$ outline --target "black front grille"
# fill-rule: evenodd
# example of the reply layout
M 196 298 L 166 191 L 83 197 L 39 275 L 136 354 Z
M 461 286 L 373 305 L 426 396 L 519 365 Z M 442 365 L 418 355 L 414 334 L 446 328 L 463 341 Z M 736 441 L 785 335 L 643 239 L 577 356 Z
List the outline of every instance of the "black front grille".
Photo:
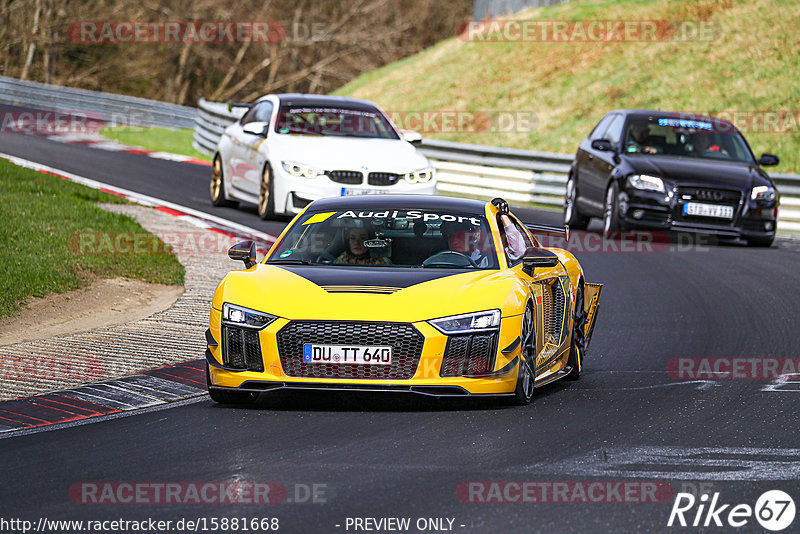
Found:
M 393 173 L 383 172 L 370 172 L 368 176 L 368 182 L 370 185 L 383 186 L 390 186 L 395 184 L 399 182 L 401 178 L 401 175 Z
M 347 184 L 359 184 L 363 183 L 363 173 L 359 171 L 341 170 L 336 170 L 334 171 L 329 171 L 326 173 L 331 180 L 338 183 Z
M 294 377 L 367 379 L 411 379 L 415 374 L 423 348 L 424 338 L 411 324 L 405 323 L 373 322 L 334 322 L 312 321 L 292 321 L 282 328 L 277 335 L 279 355 L 284 372 L 289 376 Z M 392 361 L 390 365 L 309 363 L 303 361 L 304 344 L 378 346 L 392 346 Z
M 493 370 L 496 351 L 497 336 L 495 332 L 481 334 L 454 335 L 448 337 L 447 343 L 440 373 L 441 377 L 468 376 L 475 376 L 488 374 Z
M 223 362 L 226 367 L 240 369 L 246 369 L 252 371 L 263 372 L 264 368 L 259 338 L 258 331 L 228 326 L 223 326 Z
M 679 199 L 687 201 L 704 202 L 723 204 L 736 205 L 740 202 L 741 196 L 741 191 L 696 187 L 678 187 L 677 192 Z

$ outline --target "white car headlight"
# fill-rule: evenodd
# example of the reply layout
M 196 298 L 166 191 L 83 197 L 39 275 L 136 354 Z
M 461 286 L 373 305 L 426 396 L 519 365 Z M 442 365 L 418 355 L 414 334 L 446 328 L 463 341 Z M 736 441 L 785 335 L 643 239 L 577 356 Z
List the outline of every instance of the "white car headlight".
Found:
M 285 171 L 291 175 L 297 177 L 302 177 L 312 179 L 320 175 L 324 174 L 324 172 L 313 167 L 300 163 L 289 161 L 282 161 L 282 166 Z
M 628 177 L 628 184 L 635 189 L 659 192 L 665 192 L 665 188 L 663 180 L 659 177 L 641 174 L 643 175 L 632 175 Z
M 430 320 L 427 322 L 445 334 L 456 334 L 490 330 L 497 328 L 500 325 L 501 313 L 499 309 L 485 311 L 452 316 Z
M 406 182 L 413 184 L 418 183 L 425 183 L 429 181 L 433 178 L 435 172 L 433 167 L 427 167 L 412 172 L 406 173 L 403 176 Z
M 765 200 L 770 201 L 776 199 L 776 194 L 775 189 L 770 186 L 757 186 L 752 189 L 751 194 L 751 199 L 756 200 Z
M 237 326 L 248 328 L 261 329 L 278 318 L 272 315 L 246 308 L 228 303 L 223 303 L 222 312 L 222 319 L 223 323 L 233 324 Z

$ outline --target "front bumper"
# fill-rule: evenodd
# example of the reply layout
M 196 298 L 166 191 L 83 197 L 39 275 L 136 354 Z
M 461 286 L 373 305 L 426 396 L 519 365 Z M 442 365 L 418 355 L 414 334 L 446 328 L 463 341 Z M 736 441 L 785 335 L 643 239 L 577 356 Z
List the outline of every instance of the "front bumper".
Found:
M 762 238 L 774 236 L 777 228 L 777 201 L 755 203 L 740 192 L 728 191 L 723 199 L 718 201 L 694 198 L 693 194 L 674 190 L 663 193 L 638 190 L 628 186 L 621 188 L 620 201 L 620 219 L 626 228 L 652 230 L 671 230 L 703 234 L 710 234 L 728 238 Z M 733 218 L 729 219 L 684 215 L 684 205 L 689 202 L 699 202 L 730 206 L 733 210 Z M 699 189 L 703 187 L 699 186 L 684 189 Z
M 485 370 L 477 375 L 441 376 L 452 373 L 452 365 L 445 368 L 442 363 L 453 354 L 448 352 L 448 336 L 444 335 L 424 321 L 412 323 L 383 323 L 410 325 L 424 338 L 414 370 L 402 378 L 370 378 L 302 376 L 317 373 L 288 362 L 285 335 L 289 320 L 280 318 L 257 332 L 259 358 L 248 360 L 247 369 L 231 367 L 218 310 L 212 309 L 209 329 L 206 335 L 210 388 L 261 392 L 288 389 L 406 392 L 437 396 L 496 395 L 511 394 L 515 389 L 521 349 L 517 339 L 521 330 L 521 316 L 503 318 L 493 346 L 487 353 L 492 357 Z M 284 357 L 282 361 L 279 349 L 279 339 L 283 339 Z M 372 374 L 361 369 L 359 375 Z M 396 347 L 405 341 L 396 339 Z M 352 345 L 359 344 L 357 340 L 351 340 Z
M 276 208 L 286 214 L 295 215 L 312 202 L 319 199 L 334 196 L 345 196 L 349 194 L 412 194 L 433 195 L 437 192 L 435 175 L 429 182 L 418 184 L 411 184 L 403 180 L 393 184 L 384 186 L 368 184 L 366 178 L 360 183 L 354 184 L 337 182 L 325 175 L 310 179 L 292 176 L 281 168 L 273 170 L 276 179 L 274 187 Z

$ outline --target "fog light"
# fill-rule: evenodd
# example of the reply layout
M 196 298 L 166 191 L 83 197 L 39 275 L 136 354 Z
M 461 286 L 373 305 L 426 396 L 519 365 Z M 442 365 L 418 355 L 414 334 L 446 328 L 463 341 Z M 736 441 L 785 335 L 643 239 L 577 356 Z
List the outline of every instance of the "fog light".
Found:
M 769 221 L 770 222 L 766 222 L 764 225 L 766 231 L 772 231 L 773 229 L 773 222 Z
M 637 209 L 632 212 L 632 217 L 637 220 L 642 218 L 644 214 L 644 210 L 640 209 Z

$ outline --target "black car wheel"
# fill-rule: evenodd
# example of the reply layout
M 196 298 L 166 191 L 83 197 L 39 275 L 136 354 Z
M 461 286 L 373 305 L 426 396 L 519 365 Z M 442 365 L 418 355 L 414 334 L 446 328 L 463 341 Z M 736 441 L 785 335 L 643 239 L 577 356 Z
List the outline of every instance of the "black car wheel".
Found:
M 570 174 L 566 188 L 564 204 L 564 223 L 572 229 L 585 230 L 589 222 L 589 217 L 585 216 L 580 213 L 579 208 L 576 201 L 577 197 L 577 184 L 572 174 Z
M 231 206 L 232 207 L 237 206 L 239 202 L 231 201 L 225 198 L 224 185 L 224 179 L 222 165 L 220 156 L 218 154 L 214 159 L 212 167 L 212 174 L 209 187 L 210 189 L 210 197 L 213 205 L 217 207 Z
M 532 306 L 529 303 L 523 316 L 523 323 L 521 332 L 522 348 L 522 354 L 524 358 L 520 358 L 519 368 L 516 386 L 513 398 L 513 404 L 521 406 L 530 404 L 534 393 L 535 371 L 535 331 Z
M 584 289 L 581 283 L 576 290 L 575 312 L 574 316 L 572 337 L 567 364 L 571 369 L 570 373 L 564 378 L 567 380 L 576 380 L 580 378 L 581 369 L 584 355 L 585 329 L 587 315 L 584 309 Z
M 257 393 L 241 391 L 233 391 L 214 389 L 211 386 L 209 365 L 206 363 L 206 370 L 208 393 L 212 400 L 220 404 L 253 404 L 257 398 Z
M 259 193 L 258 213 L 261 219 L 265 220 L 271 218 L 275 215 L 272 173 L 268 163 L 263 170 Z
M 604 234 L 607 236 L 611 233 L 620 229 L 618 198 L 618 187 L 616 182 L 612 182 L 607 190 L 604 208 L 603 225 Z

